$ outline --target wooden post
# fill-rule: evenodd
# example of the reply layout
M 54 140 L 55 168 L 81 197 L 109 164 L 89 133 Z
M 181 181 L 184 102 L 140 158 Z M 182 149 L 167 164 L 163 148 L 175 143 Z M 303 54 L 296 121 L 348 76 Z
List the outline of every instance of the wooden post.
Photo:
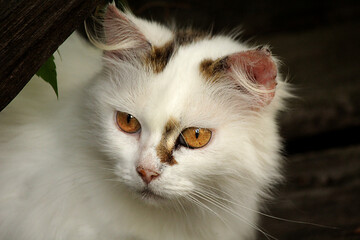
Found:
M 0 0 L 0 111 L 9 104 L 22 89 L 41 66 L 68 37 L 74 30 L 82 24 L 85 19 L 89 16 L 96 6 L 103 2 L 103 0 L 33 0 L 29 1 L 23 0 L 12 1 L 4 0 Z

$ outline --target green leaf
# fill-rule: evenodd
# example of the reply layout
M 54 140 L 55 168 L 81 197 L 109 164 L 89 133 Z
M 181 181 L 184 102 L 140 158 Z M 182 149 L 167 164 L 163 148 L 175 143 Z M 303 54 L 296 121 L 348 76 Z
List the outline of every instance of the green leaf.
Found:
M 54 56 L 52 55 L 41 67 L 37 72 L 36 75 L 42 78 L 42 79 L 50 84 L 55 92 L 58 99 L 57 75 L 56 68 L 56 66 L 54 60 Z

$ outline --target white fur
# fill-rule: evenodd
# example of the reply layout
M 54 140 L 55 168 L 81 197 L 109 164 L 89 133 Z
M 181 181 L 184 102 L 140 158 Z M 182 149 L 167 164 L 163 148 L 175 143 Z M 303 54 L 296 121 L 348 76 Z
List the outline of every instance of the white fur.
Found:
M 112 67 L 101 68 L 100 53 L 81 42 L 77 35 L 73 35 L 60 49 L 62 60 L 57 59 L 59 75 L 59 101 L 55 96 L 48 85 L 35 77 L 24 90 L 0 115 L 0 239 L 9 240 L 72 240 L 125 240 L 130 239 L 151 240 L 170 239 L 174 240 L 253 239 L 257 230 L 257 215 L 263 198 L 267 195 L 269 187 L 280 178 L 280 145 L 275 119 L 285 92 L 280 77 L 275 99 L 268 105 L 257 111 L 250 107 L 249 97 L 228 85 L 207 84 L 199 72 L 199 64 L 203 59 L 222 57 L 248 48 L 224 36 L 217 37 L 181 47 L 162 72 L 158 74 L 143 71 L 129 62 L 113 62 Z M 161 176 L 149 184 L 152 190 L 168 200 L 144 200 L 135 192 L 145 187 L 135 170 L 136 163 L 146 156 L 159 164 L 155 151 L 166 123 L 170 117 L 179 120 L 181 129 L 193 126 L 213 129 L 213 135 L 209 145 L 199 149 L 190 149 L 182 147 L 173 153 L 178 163 L 172 166 L 164 164 Z M 129 112 L 138 119 L 142 126 L 141 133 L 130 135 L 118 130 L 114 120 L 115 111 Z M 144 35 L 160 46 L 170 34 L 157 25 Z M 132 19 L 142 29 L 148 29 L 149 22 Z M 213 200 L 206 200 L 211 195 Z

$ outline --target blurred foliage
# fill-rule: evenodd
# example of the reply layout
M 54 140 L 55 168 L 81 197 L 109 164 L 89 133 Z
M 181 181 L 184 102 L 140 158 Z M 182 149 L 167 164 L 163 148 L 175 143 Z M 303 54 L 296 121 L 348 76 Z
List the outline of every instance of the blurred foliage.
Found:
M 56 68 L 56 66 L 54 60 L 54 56 L 52 55 L 41 67 L 37 72 L 36 75 L 42 78 L 42 79 L 50 84 L 55 92 L 58 99 L 57 75 Z

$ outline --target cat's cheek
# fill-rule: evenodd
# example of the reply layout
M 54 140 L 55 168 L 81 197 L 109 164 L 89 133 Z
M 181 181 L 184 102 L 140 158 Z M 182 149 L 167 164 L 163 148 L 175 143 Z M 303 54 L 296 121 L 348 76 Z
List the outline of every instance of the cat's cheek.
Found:
M 117 163 L 114 172 L 116 174 L 117 178 L 118 181 L 124 184 L 130 189 L 135 192 L 140 191 L 144 188 L 144 184 L 141 179 L 136 172 L 132 162 L 128 161 L 129 162 L 122 162 Z
M 137 175 L 135 170 L 134 163 L 138 157 L 139 147 L 139 141 L 136 137 L 126 134 L 119 130 L 114 127 L 107 137 L 106 146 L 103 148 L 106 149 L 105 153 L 110 159 L 110 163 L 114 165 L 109 168 L 113 168 L 116 179 L 125 184 L 131 187 L 135 187 L 141 183 Z M 133 184 L 137 181 L 135 180 L 139 180 L 137 184 Z
M 224 146 L 224 142 L 222 138 L 222 133 L 221 129 L 213 132 L 212 138 L 208 144 L 202 148 L 195 149 L 191 149 L 183 147 L 174 153 L 175 160 L 177 159 L 179 167 L 178 171 L 178 175 L 194 184 L 193 190 L 203 185 L 207 185 L 213 181 L 219 181 L 219 172 L 223 171 L 223 169 L 230 167 L 224 161 L 224 156 L 222 153 Z M 231 165 L 230 168 L 234 168 Z
M 189 194 L 194 190 L 195 186 L 188 176 L 184 175 L 182 169 L 170 167 L 170 168 L 164 171 L 162 175 L 159 179 L 154 181 L 151 185 L 151 189 L 168 199 L 175 199 L 185 197 Z

